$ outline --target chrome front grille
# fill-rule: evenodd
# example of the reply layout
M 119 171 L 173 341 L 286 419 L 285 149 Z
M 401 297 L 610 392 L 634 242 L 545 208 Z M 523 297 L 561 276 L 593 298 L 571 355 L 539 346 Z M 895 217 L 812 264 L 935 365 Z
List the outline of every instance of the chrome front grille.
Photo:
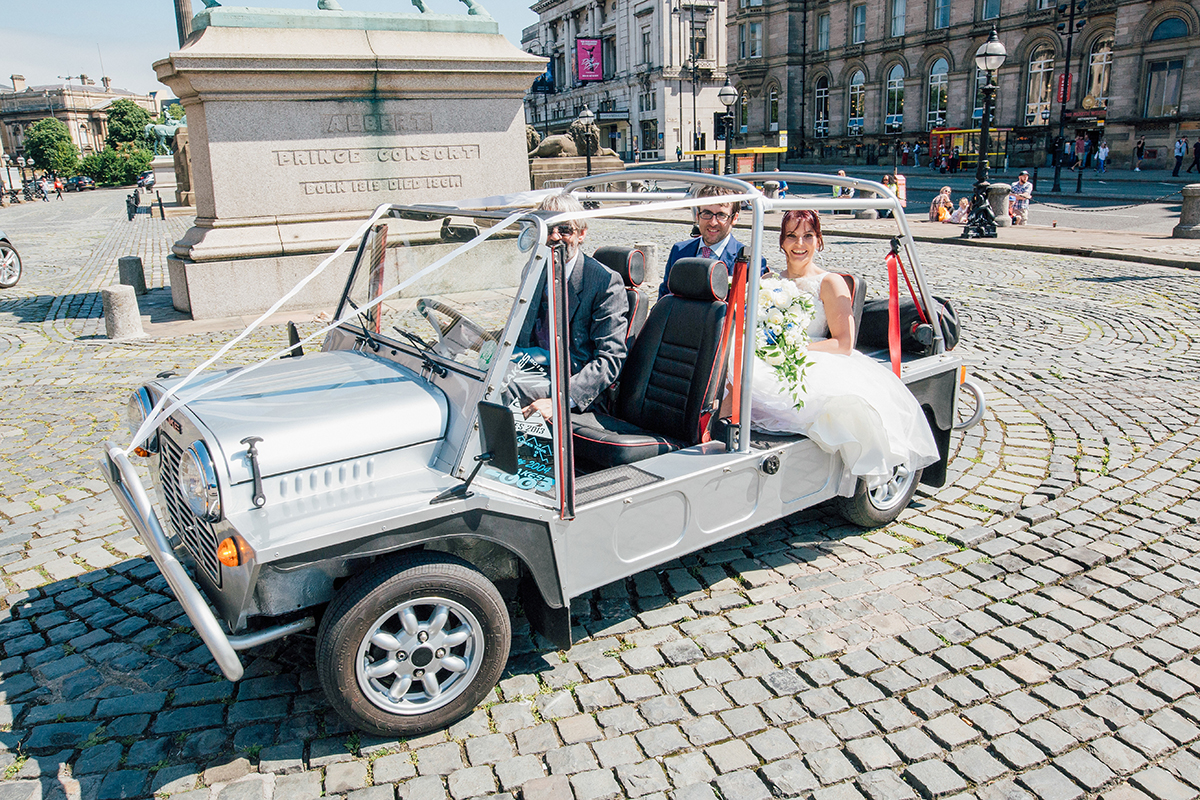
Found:
M 167 436 L 161 428 L 159 432 L 160 454 L 160 475 L 159 486 L 167 510 L 169 523 L 175 534 L 179 536 L 201 570 L 220 588 L 221 582 L 221 572 L 217 554 L 218 539 L 212 524 L 193 513 L 181 494 L 178 478 L 183 451 L 179 445 Z

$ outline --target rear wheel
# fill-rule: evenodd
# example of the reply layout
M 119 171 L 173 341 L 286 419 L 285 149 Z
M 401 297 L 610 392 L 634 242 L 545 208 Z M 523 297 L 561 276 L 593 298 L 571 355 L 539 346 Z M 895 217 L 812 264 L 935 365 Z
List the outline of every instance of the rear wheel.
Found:
M 507 661 L 511 640 L 511 624 L 503 599 L 490 581 L 465 561 L 445 554 L 415 553 L 383 561 L 348 583 L 326 610 L 318 636 L 316 670 L 331 705 L 351 724 L 379 735 L 404 737 L 420 735 L 445 727 L 469 714 L 496 684 Z
M 838 497 L 838 510 L 843 517 L 854 524 L 867 528 L 879 527 L 894 521 L 911 500 L 919 482 L 923 470 L 910 470 L 903 464 L 894 469 L 890 480 L 871 490 L 863 479 L 859 479 L 852 497 Z
M 0 288 L 10 288 L 16 285 L 22 274 L 22 264 L 18 252 L 7 242 L 0 242 Z

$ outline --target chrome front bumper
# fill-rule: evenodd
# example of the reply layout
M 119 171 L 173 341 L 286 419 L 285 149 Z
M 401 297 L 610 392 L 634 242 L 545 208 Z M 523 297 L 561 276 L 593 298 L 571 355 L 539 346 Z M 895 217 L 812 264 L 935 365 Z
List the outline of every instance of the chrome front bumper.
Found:
M 177 558 L 143 485 L 132 463 L 119 447 L 108 445 L 100 460 L 103 475 L 128 518 L 199 635 L 227 679 L 235 681 L 242 677 L 244 670 L 237 652 L 313 627 L 316 621 L 309 617 L 251 633 L 236 636 L 227 634 L 202 594 Z

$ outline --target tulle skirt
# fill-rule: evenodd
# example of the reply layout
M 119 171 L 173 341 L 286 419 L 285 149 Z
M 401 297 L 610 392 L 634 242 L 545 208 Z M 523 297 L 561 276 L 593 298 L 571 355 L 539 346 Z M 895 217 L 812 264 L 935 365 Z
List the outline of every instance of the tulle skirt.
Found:
M 855 350 L 850 355 L 810 352 L 804 381 L 803 406 L 798 409 L 770 366 L 755 356 L 752 384 L 751 427 L 769 433 L 806 435 L 827 453 L 838 453 L 854 475 L 864 478 L 872 488 L 891 478 L 894 468 L 903 464 L 914 470 L 936 462 L 940 456 L 925 416 L 913 395 L 889 369 Z

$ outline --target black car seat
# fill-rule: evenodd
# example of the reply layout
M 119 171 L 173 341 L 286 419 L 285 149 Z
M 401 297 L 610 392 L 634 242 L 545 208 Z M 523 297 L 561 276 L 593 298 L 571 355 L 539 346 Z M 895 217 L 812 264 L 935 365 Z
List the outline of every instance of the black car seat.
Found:
M 620 276 L 624 284 L 628 303 L 628 324 L 626 336 L 627 351 L 631 348 L 635 339 L 644 325 L 649 309 L 648 300 L 640 289 L 644 279 L 644 253 L 636 248 L 613 246 L 605 246 L 597 249 L 593 257 Z
M 723 380 L 725 363 L 722 336 L 729 276 L 724 265 L 715 259 L 687 258 L 675 262 L 669 275 L 669 293 L 654 305 L 622 368 L 613 414 L 595 412 L 572 415 L 576 460 L 603 468 L 631 463 L 702 442 Z
M 840 274 L 846 282 L 852 299 L 853 336 L 851 346 L 852 350 L 857 342 L 862 321 L 866 292 L 865 279 L 849 274 Z

